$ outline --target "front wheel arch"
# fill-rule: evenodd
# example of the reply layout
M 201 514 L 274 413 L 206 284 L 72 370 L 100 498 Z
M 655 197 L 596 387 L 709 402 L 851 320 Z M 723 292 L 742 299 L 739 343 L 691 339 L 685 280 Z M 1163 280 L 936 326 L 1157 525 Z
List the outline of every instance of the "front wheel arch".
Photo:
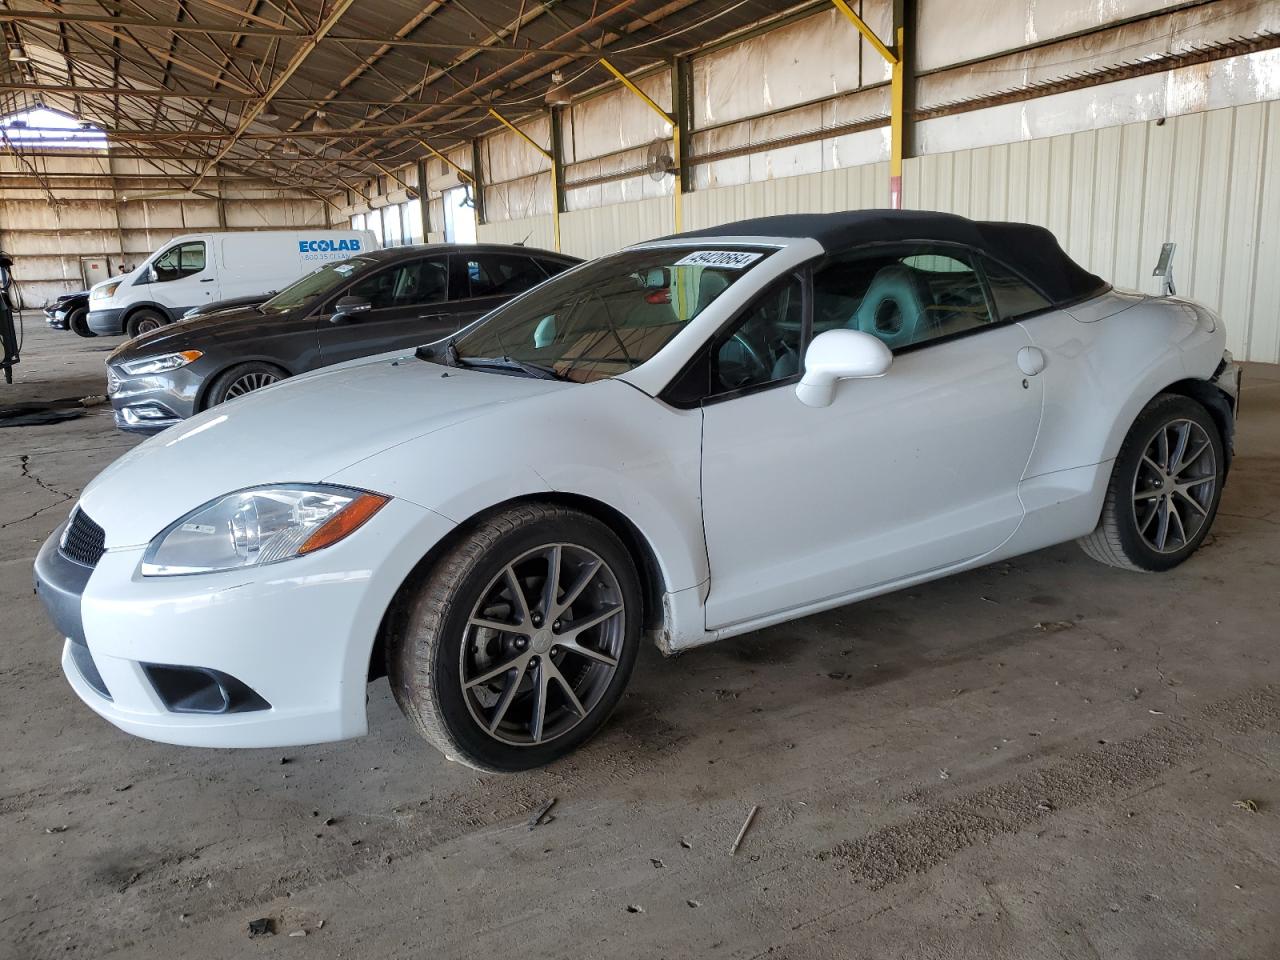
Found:
M 200 413 L 210 409 L 209 399 L 213 386 L 223 374 L 235 367 L 248 363 L 261 363 L 275 368 L 281 373 L 282 379 L 287 379 L 295 375 L 291 371 L 274 359 L 263 357 L 238 357 L 233 361 L 227 363 L 212 373 L 206 376 L 200 385 L 195 404 L 195 410 Z
M 588 514 L 608 527 L 622 542 L 635 564 L 641 582 L 642 604 L 642 628 L 648 632 L 663 626 L 663 600 L 666 584 L 653 546 L 641 531 L 622 513 L 604 502 L 585 496 L 571 493 L 545 492 L 510 499 L 493 505 L 458 524 L 433 545 L 402 581 L 383 615 L 370 654 L 367 679 L 371 681 L 386 675 L 386 653 L 390 639 L 401 636 L 406 627 L 407 603 L 430 575 L 441 558 L 491 516 L 525 504 L 534 504 L 572 508 Z

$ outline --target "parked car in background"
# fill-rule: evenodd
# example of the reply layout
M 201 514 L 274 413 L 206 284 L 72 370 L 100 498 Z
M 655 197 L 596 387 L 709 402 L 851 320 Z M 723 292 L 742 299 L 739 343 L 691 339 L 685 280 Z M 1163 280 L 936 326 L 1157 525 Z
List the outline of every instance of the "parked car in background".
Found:
M 260 295 L 264 290 L 277 289 L 320 267 L 378 247 L 371 231 L 295 230 L 191 234 L 178 237 L 150 256 L 131 273 L 95 284 L 90 291 L 88 325 L 95 334 L 137 336 L 178 320 L 192 307 L 200 307 L 231 298 Z
M 89 291 L 85 290 L 62 295 L 52 304 L 43 308 L 49 328 L 60 330 L 70 330 L 79 336 L 92 338 L 98 335 L 88 327 Z M 184 313 L 181 319 L 185 320 L 258 305 L 276 294 L 276 290 L 272 290 L 264 293 L 218 301 L 199 307 L 192 307 Z
M 82 337 L 93 337 L 97 335 L 88 327 L 87 320 L 89 309 L 89 290 L 83 290 L 61 295 L 55 301 L 44 308 L 47 325 L 53 329 L 70 330 Z
M 387 672 L 395 698 L 419 732 L 449 757 L 483 770 L 524 770 L 562 757 L 598 730 L 620 699 L 645 634 L 669 654 L 1074 539 L 1097 561 L 1128 570 L 1164 572 L 1187 560 L 1210 532 L 1230 462 L 1240 379 L 1218 317 L 1190 300 L 1120 292 L 1070 260 L 1045 228 L 923 212 L 864 211 L 764 218 L 636 245 L 553 278 L 445 342 L 309 375 L 209 412 L 132 450 L 93 480 L 35 561 L 39 593 L 65 641 L 61 664 L 72 687 L 91 708 L 124 730 L 163 742 L 220 747 L 282 746 L 364 735 L 368 679 Z M 795 631 L 773 631 L 767 639 L 782 646 Z
M 275 296 L 278 290 L 273 289 L 262 293 L 217 301 L 206 305 L 193 307 L 189 309 L 182 315 L 181 320 L 185 320 L 229 312 L 247 307 L 256 306 Z
M 381 352 L 429 342 L 448 336 L 511 298 L 580 262 L 569 256 L 515 246 L 417 245 L 374 251 L 328 265 L 302 278 L 260 305 L 212 313 L 140 335 L 108 355 L 108 389 L 118 426 L 126 431 L 155 432 L 218 404 L 305 371 Z

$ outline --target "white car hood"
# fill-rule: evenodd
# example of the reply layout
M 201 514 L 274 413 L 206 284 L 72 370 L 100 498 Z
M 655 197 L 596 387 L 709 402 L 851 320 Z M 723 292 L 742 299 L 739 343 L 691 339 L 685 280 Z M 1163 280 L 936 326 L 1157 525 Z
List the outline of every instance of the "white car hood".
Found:
M 489 413 L 510 402 L 532 399 L 575 386 L 567 383 L 446 367 L 409 356 L 333 369 L 280 384 L 204 412 L 149 439 L 114 462 L 86 487 L 79 502 L 84 512 L 105 530 L 107 548 L 142 545 L 179 517 L 217 497 L 239 489 L 273 483 L 320 482 L 359 461 L 398 444 Z

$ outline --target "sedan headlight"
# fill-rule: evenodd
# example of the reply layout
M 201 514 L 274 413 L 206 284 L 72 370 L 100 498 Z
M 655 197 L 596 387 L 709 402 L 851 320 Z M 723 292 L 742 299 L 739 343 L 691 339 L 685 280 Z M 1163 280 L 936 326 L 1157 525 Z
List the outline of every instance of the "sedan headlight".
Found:
M 94 288 L 90 293 L 90 299 L 95 301 L 108 299 L 113 296 L 120 285 L 120 281 L 116 281 L 99 288 Z
M 126 362 L 120 365 L 125 372 L 131 375 L 138 375 L 151 374 L 169 371 L 183 367 L 197 360 L 203 355 L 201 350 L 188 350 L 169 354 Z
M 222 496 L 188 514 L 160 533 L 149 545 L 140 568 L 143 576 L 165 576 L 204 573 L 258 566 L 308 554 L 336 543 L 353 533 L 389 501 L 387 497 L 364 491 L 326 485 L 294 485 L 250 489 Z

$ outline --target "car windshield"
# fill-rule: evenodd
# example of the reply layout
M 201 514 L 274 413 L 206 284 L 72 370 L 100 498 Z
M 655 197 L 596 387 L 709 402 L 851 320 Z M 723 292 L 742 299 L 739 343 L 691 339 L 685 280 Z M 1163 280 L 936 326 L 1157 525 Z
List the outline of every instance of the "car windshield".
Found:
M 682 329 L 734 283 L 768 255 L 769 251 L 719 247 L 683 247 L 626 251 L 599 259 L 552 279 L 489 315 L 485 321 L 456 339 L 452 358 L 463 365 L 479 360 L 503 360 L 511 366 L 541 369 L 560 379 L 587 382 L 627 372 L 652 358 Z
M 265 313 L 278 313 L 293 309 L 317 297 L 322 296 L 357 273 L 371 266 L 376 261 L 363 257 L 356 257 L 328 264 L 303 277 L 260 305 L 259 309 Z

